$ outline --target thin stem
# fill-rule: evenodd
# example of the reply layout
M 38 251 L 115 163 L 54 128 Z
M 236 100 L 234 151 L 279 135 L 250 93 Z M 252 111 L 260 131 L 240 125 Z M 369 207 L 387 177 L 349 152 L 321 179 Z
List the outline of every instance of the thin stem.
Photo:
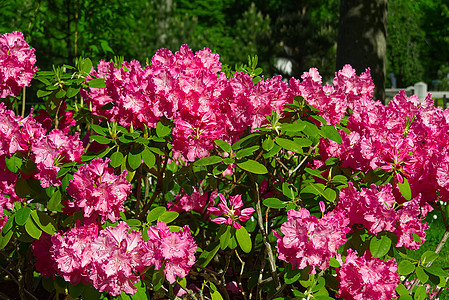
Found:
M 23 288 L 23 291 L 27 294 L 33 299 L 38 300 L 35 296 L 26 289 L 23 287 L 21 287 L 21 284 L 19 282 L 11 272 L 8 272 L 10 271 L 4 268 L 4 267 L 0 265 L 0 268 L 10 276 L 13 281 L 17 284 L 19 288 Z
M 22 102 L 22 109 L 21 116 L 24 117 L 25 115 L 25 109 L 26 103 L 25 105 L 26 101 L 25 103 L 26 93 L 26 87 L 23 87 Z

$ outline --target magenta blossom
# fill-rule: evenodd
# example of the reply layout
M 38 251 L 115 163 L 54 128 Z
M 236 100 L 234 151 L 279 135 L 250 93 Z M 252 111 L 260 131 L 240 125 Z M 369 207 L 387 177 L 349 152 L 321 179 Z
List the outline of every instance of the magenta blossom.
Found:
M 225 224 L 229 226 L 233 226 L 237 229 L 241 228 L 241 224 L 237 222 L 237 218 L 240 221 L 247 221 L 255 210 L 252 208 L 239 209 L 244 205 L 241 199 L 241 195 L 231 196 L 229 200 L 230 207 L 228 207 L 227 202 L 225 198 L 222 194 L 219 194 L 220 199 L 219 208 L 213 207 L 207 208 L 211 213 L 218 216 L 222 215 L 225 217 L 219 217 L 212 219 L 212 222 L 219 224 Z

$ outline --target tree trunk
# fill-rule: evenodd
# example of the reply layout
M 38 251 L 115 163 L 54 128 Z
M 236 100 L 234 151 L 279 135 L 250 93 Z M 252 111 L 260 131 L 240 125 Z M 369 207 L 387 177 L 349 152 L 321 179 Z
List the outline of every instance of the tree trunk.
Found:
M 350 64 L 359 74 L 369 67 L 375 85 L 374 96 L 375 100 L 385 101 L 385 84 L 386 62 L 386 50 L 387 6 L 388 0 L 340 0 L 340 21 L 338 31 L 336 69 L 339 70 L 346 64 Z

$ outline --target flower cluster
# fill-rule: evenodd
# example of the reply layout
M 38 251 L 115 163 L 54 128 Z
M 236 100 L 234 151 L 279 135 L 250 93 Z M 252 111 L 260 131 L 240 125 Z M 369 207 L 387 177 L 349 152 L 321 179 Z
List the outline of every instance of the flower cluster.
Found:
M 16 97 L 20 92 L 22 88 L 29 85 L 33 76 L 37 69 L 34 65 L 36 62 L 36 57 L 34 53 L 35 49 L 31 49 L 21 32 L 16 31 L 11 33 L 6 33 L 0 36 L 0 98 L 5 98 L 10 95 Z
M 77 133 L 73 136 L 65 134 L 60 129 L 55 129 L 32 145 L 32 150 L 35 164 L 39 172 L 34 176 L 41 181 L 41 186 L 45 188 L 51 186 L 57 186 L 61 185 L 61 180 L 57 178 L 57 174 L 62 164 L 72 162 L 81 162 L 81 156 L 84 152 L 84 149 Z
M 344 211 L 348 216 L 350 221 L 349 225 L 360 224 L 364 226 L 370 234 L 376 234 L 382 231 L 386 231 L 393 232 L 398 238 L 397 247 L 405 246 L 408 249 L 418 249 L 422 243 L 417 243 L 413 237 L 413 234 L 417 234 L 423 242 L 428 228 L 428 223 L 422 223 L 428 212 L 432 210 L 431 206 L 427 204 L 420 206 L 421 196 L 418 196 L 402 205 L 399 209 L 390 184 L 385 184 L 378 190 L 376 186 L 372 185 L 370 189 L 362 188 L 361 191 L 357 191 L 351 182 L 348 187 L 342 189 L 340 193 L 340 199 L 335 211 Z
M 276 249 L 277 248 L 279 255 L 279 259 L 286 261 L 292 264 L 293 268 L 303 269 L 309 265 L 311 268 L 310 272 L 315 273 L 315 267 L 324 270 L 329 267 L 329 259 L 335 256 L 340 245 L 346 243 L 346 235 L 350 230 L 348 226 L 349 221 L 343 212 L 331 212 L 326 214 L 320 219 L 310 213 L 307 209 L 302 208 L 297 211 L 293 210 L 288 211 L 287 216 L 287 222 L 283 223 L 281 227 L 282 236 L 274 230 L 273 234 L 278 238 Z
M 174 283 L 177 276 L 182 278 L 186 276 L 195 262 L 195 254 L 197 247 L 191 234 L 189 226 L 185 225 L 179 232 L 170 232 L 170 228 L 163 222 L 158 222 L 156 226 L 150 227 L 148 231 L 148 239 L 144 244 L 144 253 L 142 259 L 143 265 L 154 265 L 156 269 L 160 269 L 162 265 L 165 265 L 164 273 L 169 283 Z
M 152 266 L 159 270 L 164 265 L 164 272 L 168 281 L 173 284 L 176 280 L 176 276 L 183 278 L 187 275 L 195 260 L 194 254 L 197 247 L 190 233 L 188 225 L 178 232 L 170 232 L 170 228 L 164 223 L 160 222 L 148 230 L 149 239 L 144 241 L 140 232 L 136 230 L 131 230 L 125 222 L 121 221 L 114 227 L 110 227 L 100 230 L 96 223 L 89 222 L 83 225 L 79 222 L 71 229 L 63 233 L 59 231 L 52 236 L 44 235 L 33 243 L 33 253 L 36 258 L 35 268 L 46 277 L 57 275 L 61 276 L 67 281 L 75 285 L 81 282 L 85 284 L 91 284 L 101 292 L 104 291 L 114 296 L 119 295 L 122 291 L 133 295 L 136 291 L 134 284 L 140 280 L 139 273 L 143 271 L 145 267 Z
M 108 166 L 109 159 L 102 160 L 101 158 L 96 158 L 88 164 L 82 166 L 74 173 L 73 178 L 69 183 L 67 190 L 68 194 L 74 199 L 66 202 L 66 208 L 82 208 L 84 212 L 84 216 L 88 218 L 94 215 L 100 216 L 103 224 L 107 219 L 114 222 L 120 219 L 120 212 L 124 210 L 124 202 L 131 191 L 131 184 L 126 179 L 126 172 L 122 173 L 118 176 L 114 174 L 114 170 Z
M 212 219 L 212 222 L 219 224 L 225 224 L 229 226 L 232 226 L 237 229 L 241 228 L 241 224 L 236 221 L 247 221 L 255 210 L 252 208 L 247 208 L 240 210 L 243 205 L 243 203 L 241 199 L 241 195 L 231 196 L 229 200 L 229 206 L 223 194 L 219 194 L 220 201 L 218 207 L 209 207 L 208 210 L 211 214 L 220 216 L 221 214 L 225 217 L 219 217 Z
M 337 269 L 337 273 L 340 283 L 340 287 L 338 292 L 338 296 L 344 299 L 375 300 L 387 300 L 397 297 L 395 289 L 399 284 L 399 276 L 397 272 L 397 266 L 395 260 L 384 261 L 377 258 L 373 258 L 368 249 L 362 257 L 357 256 L 357 251 L 353 251 L 349 249 L 344 263 Z
M 181 212 L 183 211 L 188 212 L 192 211 L 192 210 L 197 212 L 202 213 L 206 208 L 215 204 L 214 200 L 218 194 L 217 189 L 209 193 L 200 193 L 195 186 L 193 192 L 190 196 L 183 190 L 175 196 L 175 200 L 173 202 L 169 201 L 168 206 L 172 211 Z
M 141 128 L 145 125 L 153 129 L 161 117 L 173 120 L 173 145 L 176 157 L 180 157 L 189 162 L 209 155 L 209 150 L 213 148 L 215 138 L 233 142 L 248 128 L 258 128 L 266 121 L 265 116 L 270 114 L 273 109 L 282 115 L 284 104 L 292 101 L 293 95 L 287 92 L 288 86 L 279 76 L 254 84 L 251 77 L 245 73 L 237 73 L 229 81 L 223 73 L 217 74 L 221 69 L 219 57 L 206 48 L 193 54 L 187 45 L 183 45 L 179 51 L 174 54 L 166 49 L 161 49 L 153 56 L 151 65 L 142 68 L 137 61 L 123 62 L 121 67 L 102 61 L 91 74 L 97 77 L 105 78 L 106 89 L 92 89 L 83 92 L 87 102 L 92 105 L 92 113 L 105 116 L 111 121 L 117 122 L 128 128 L 132 123 L 134 127 Z M 110 102 L 114 108 L 107 110 L 100 109 Z

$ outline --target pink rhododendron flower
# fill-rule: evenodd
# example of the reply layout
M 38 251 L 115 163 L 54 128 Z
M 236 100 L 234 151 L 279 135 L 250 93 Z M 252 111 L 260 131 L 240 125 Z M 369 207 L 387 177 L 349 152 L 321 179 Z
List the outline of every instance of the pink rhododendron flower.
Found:
M 37 271 L 42 274 L 45 278 L 53 278 L 58 273 L 56 264 L 51 255 L 50 249 L 52 248 L 52 243 L 51 238 L 52 236 L 44 232 L 43 232 L 38 240 L 34 240 L 32 244 L 32 251 L 35 258 L 34 265 Z
M 348 227 L 349 221 L 343 212 L 331 212 L 325 215 L 320 219 L 313 215 L 305 208 L 302 208 L 297 211 L 293 210 L 288 211 L 287 216 L 287 221 L 281 227 L 282 236 L 276 232 L 272 232 L 278 239 L 276 247 L 279 254 L 279 259 L 286 261 L 292 264 L 293 268 L 303 269 L 309 265 L 311 268 L 310 273 L 316 273 L 315 266 L 323 270 L 329 267 L 329 259 L 335 256 L 340 245 L 346 243 L 346 235 L 351 229 Z
M 73 198 L 73 202 L 65 203 L 70 207 L 83 209 L 85 218 L 94 215 L 100 215 L 102 223 L 109 219 L 110 221 L 114 222 L 120 219 L 120 212 L 124 210 L 124 202 L 131 191 L 132 186 L 126 179 L 126 172 L 116 176 L 113 169 L 108 166 L 109 159 L 94 158 L 89 164 L 81 166 L 75 173 L 67 189 L 68 194 Z
M 255 210 L 252 208 L 239 209 L 244 205 L 241 199 L 241 195 L 231 196 L 229 200 L 229 206 L 223 194 L 219 194 L 220 201 L 218 207 L 209 207 L 208 210 L 211 214 L 219 216 L 222 215 L 225 217 L 219 217 L 212 219 L 212 222 L 219 224 L 225 224 L 229 226 L 233 226 L 237 229 L 241 228 L 241 224 L 236 221 L 247 221 Z
M 76 162 L 81 161 L 81 155 L 83 154 L 84 150 L 80 141 L 77 133 L 73 136 L 66 135 L 60 130 L 54 129 L 46 136 L 42 137 L 39 141 L 32 145 L 32 150 L 34 158 L 34 161 L 39 172 L 34 176 L 41 181 L 41 186 L 45 188 L 51 185 L 55 186 L 59 186 L 61 183 L 60 179 L 56 176 L 58 171 L 60 170 L 60 165 L 68 162 Z
M 135 229 L 128 233 L 130 228 L 125 222 L 121 221 L 116 227 L 107 227 L 101 231 L 96 239 L 91 243 L 92 261 L 92 268 L 89 274 L 89 278 L 93 281 L 93 286 L 101 292 L 107 292 L 113 296 L 117 296 L 123 291 L 129 294 L 135 294 L 137 290 L 134 285 L 140 279 L 135 273 L 141 269 L 141 249 L 143 241 L 141 233 Z
M 218 194 L 217 189 L 209 193 L 203 193 L 198 192 L 196 187 L 194 187 L 194 192 L 190 195 L 186 194 L 183 189 L 179 194 L 175 196 L 175 200 L 173 202 L 169 202 L 168 205 L 172 211 L 181 212 L 183 211 L 188 212 L 192 210 L 196 211 L 202 214 L 206 207 L 211 206 L 215 204 L 214 200 Z
M 33 76 L 37 69 L 34 65 L 36 62 L 36 58 L 34 53 L 35 49 L 30 49 L 30 46 L 26 42 L 21 32 L 16 31 L 0 35 L 0 98 L 5 98 L 9 95 L 16 97 L 20 92 L 22 88 L 29 85 Z
M 149 239 L 144 243 L 144 247 L 142 259 L 142 264 L 145 266 L 153 265 L 157 271 L 164 263 L 165 265 L 164 273 L 167 280 L 172 284 L 176 281 L 176 277 L 182 278 L 186 276 L 195 262 L 195 258 L 194 254 L 197 248 L 194 240 L 191 234 L 189 226 L 185 225 L 179 232 L 170 232 L 170 228 L 163 222 L 158 222 L 156 226 L 153 226 L 148 229 L 148 235 Z
M 66 281 L 76 285 L 80 282 L 84 284 L 90 284 L 88 277 L 90 273 L 93 252 L 91 248 L 91 242 L 97 238 L 99 229 L 97 224 L 93 223 L 81 225 L 79 221 L 75 225 L 75 227 L 63 233 L 57 232 L 51 238 L 52 245 L 50 251 L 57 270 L 57 274 L 63 277 Z
M 352 249 L 348 249 L 346 260 L 337 271 L 338 278 L 340 282 L 340 287 L 338 292 L 338 296 L 344 299 L 367 300 L 390 300 L 397 296 L 395 289 L 400 284 L 399 275 L 397 272 L 397 265 L 395 259 L 387 261 L 372 257 L 368 249 L 363 256 L 357 257 L 357 251 L 352 251 Z

